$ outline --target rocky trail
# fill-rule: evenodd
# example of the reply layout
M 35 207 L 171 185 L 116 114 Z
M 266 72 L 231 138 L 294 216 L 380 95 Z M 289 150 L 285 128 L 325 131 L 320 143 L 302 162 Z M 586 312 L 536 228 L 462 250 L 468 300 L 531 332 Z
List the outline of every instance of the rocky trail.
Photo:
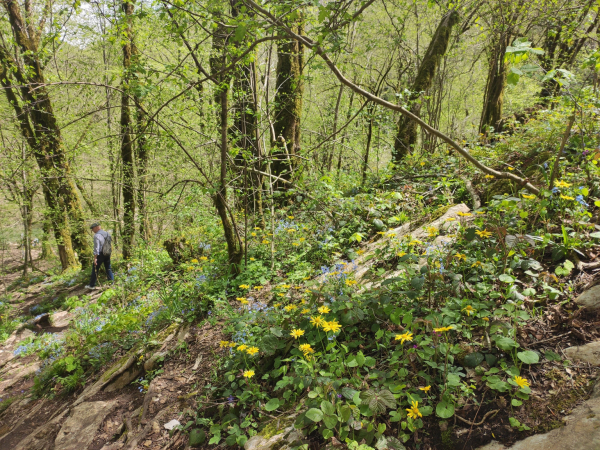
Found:
M 188 436 L 173 428 L 195 409 L 193 396 L 198 387 L 205 384 L 211 373 L 212 356 L 221 338 L 218 327 L 179 326 L 175 324 L 166 329 L 149 345 L 143 348 L 134 346 L 128 353 L 116 357 L 106 370 L 87 381 L 86 386 L 70 395 L 58 395 L 53 398 L 35 399 L 30 392 L 34 376 L 44 363 L 34 356 L 20 357 L 18 349 L 26 339 L 39 333 L 52 333 L 56 339 L 64 339 L 75 316 L 72 312 L 64 310 L 40 314 L 19 327 L 0 347 L 0 449 L 31 450 L 168 449 L 184 448 Z M 86 291 L 80 286 L 46 286 L 41 282 L 29 286 L 12 296 L 13 305 L 12 316 L 21 316 L 32 310 L 35 306 L 59 296 L 76 296 L 86 293 L 93 303 L 100 297 L 102 290 Z M 18 276 L 13 275 L 19 265 L 17 251 L 17 257 L 5 264 L 5 272 L 10 272 L 2 281 L 10 286 Z M 143 374 L 154 370 L 156 374 L 147 389 L 130 383 Z

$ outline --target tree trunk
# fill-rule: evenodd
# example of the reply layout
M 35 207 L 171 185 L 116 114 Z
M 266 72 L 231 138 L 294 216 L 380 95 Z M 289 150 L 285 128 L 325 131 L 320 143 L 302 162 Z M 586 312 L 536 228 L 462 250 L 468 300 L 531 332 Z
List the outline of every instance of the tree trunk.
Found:
M 69 163 L 62 144 L 61 132 L 54 114 L 50 97 L 46 88 L 42 64 L 38 59 L 40 38 L 43 31 L 22 19 L 18 2 L 3 0 L 4 5 L 14 35 L 2 41 L 9 42 L 15 39 L 20 51 L 20 56 L 28 69 L 25 73 L 13 57 L 14 52 L 1 45 L 0 58 L 2 65 L 2 83 L 9 102 L 15 110 L 22 134 L 32 149 L 41 172 L 47 207 L 52 211 L 51 216 L 61 256 L 61 262 L 63 270 L 77 265 L 73 250 L 78 252 L 80 262 L 84 268 L 91 264 L 92 252 L 87 236 L 82 208 L 71 176 Z M 8 68 L 20 86 L 19 90 L 27 107 L 22 107 L 8 79 Z
M 42 228 L 43 226 L 43 233 L 41 243 L 41 250 L 40 259 L 45 260 L 52 258 L 55 255 L 50 242 L 51 224 L 50 218 L 44 213 L 43 223 Z
M 479 132 L 485 135 L 490 131 L 490 127 L 494 128 L 494 132 L 500 132 L 499 125 L 502 118 L 504 95 L 507 73 L 507 65 L 504 58 L 507 46 L 510 41 L 510 36 L 503 34 L 495 43 L 492 47 L 491 53 L 489 57 L 489 66 L 488 75 L 484 97 L 484 104 L 480 123 Z
M 135 212 L 136 208 L 134 178 L 134 148 L 132 138 L 132 124 L 129 100 L 129 86 L 131 79 L 130 73 L 133 41 L 132 18 L 134 10 L 134 0 L 123 0 L 122 7 L 124 15 L 124 38 L 122 47 L 123 55 L 123 72 L 121 102 L 120 130 L 121 134 L 121 154 L 123 174 L 122 188 L 123 196 L 123 227 L 122 240 L 123 258 L 127 260 L 132 257 L 135 233 Z
M 335 152 L 335 146 L 337 138 L 337 130 L 339 114 L 339 108 L 341 101 L 344 87 L 341 83 L 338 95 L 334 112 L 334 118 L 332 132 L 333 135 L 330 152 L 328 156 L 327 167 L 327 171 L 331 171 L 332 167 L 333 160 Z
M 276 70 L 276 81 L 277 89 L 274 100 L 273 116 L 275 140 L 272 144 L 272 152 L 273 160 L 272 167 L 273 175 L 289 180 L 291 179 L 291 172 L 295 164 L 294 155 L 300 154 L 300 123 L 302 108 L 303 85 L 302 76 L 304 53 L 303 47 L 297 40 L 286 38 L 278 41 L 277 48 L 278 60 Z M 289 27 L 300 36 L 303 32 L 302 18 L 295 20 Z
M 373 118 L 374 104 L 370 103 L 367 109 L 368 115 L 369 120 L 367 130 L 367 139 L 365 153 L 363 159 L 361 174 L 362 172 L 362 178 L 361 185 L 364 185 L 366 180 L 367 174 L 369 157 L 373 131 Z
M 419 99 L 423 93 L 429 89 L 442 57 L 446 52 L 450 38 L 452 29 L 459 22 L 459 15 L 454 9 L 444 15 L 434 34 L 424 57 L 421 63 L 411 90 L 412 93 L 409 99 L 409 111 L 415 115 L 420 117 L 421 105 Z M 394 144 L 394 148 L 392 158 L 394 162 L 400 162 L 408 154 L 412 152 L 417 140 L 417 124 L 406 116 L 402 116 L 399 121 L 398 126 L 398 132 Z

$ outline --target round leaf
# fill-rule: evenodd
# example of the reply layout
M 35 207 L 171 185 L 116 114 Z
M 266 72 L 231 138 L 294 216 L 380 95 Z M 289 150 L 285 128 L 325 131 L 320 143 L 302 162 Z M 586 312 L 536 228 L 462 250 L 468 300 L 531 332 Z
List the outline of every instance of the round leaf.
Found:
M 310 408 L 305 414 L 305 416 L 314 422 L 320 422 L 323 418 L 323 413 L 320 409 L 314 408 Z
M 529 350 L 517 353 L 517 357 L 523 362 L 526 364 L 535 364 L 539 362 L 539 356 L 536 352 Z
M 268 401 L 265 406 L 266 411 L 273 411 L 277 409 L 280 405 L 279 399 L 275 398 L 273 398 Z
M 455 408 L 453 404 L 449 402 L 445 401 L 441 401 L 436 407 L 436 413 L 440 418 L 445 419 L 452 417 L 454 414 Z

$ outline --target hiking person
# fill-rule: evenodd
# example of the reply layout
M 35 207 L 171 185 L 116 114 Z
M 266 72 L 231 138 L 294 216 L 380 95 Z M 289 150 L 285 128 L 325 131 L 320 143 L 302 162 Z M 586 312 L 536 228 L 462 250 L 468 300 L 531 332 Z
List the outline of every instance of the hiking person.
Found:
M 99 223 L 93 223 L 90 227 L 94 233 L 93 246 L 93 250 L 94 258 L 90 282 L 85 288 L 90 289 L 96 289 L 96 284 L 98 272 L 98 269 L 103 263 L 104 265 L 108 280 L 114 281 L 114 277 L 111 269 L 110 256 L 111 258 L 112 247 L 111 238 L 108 232 L 102 230 Z

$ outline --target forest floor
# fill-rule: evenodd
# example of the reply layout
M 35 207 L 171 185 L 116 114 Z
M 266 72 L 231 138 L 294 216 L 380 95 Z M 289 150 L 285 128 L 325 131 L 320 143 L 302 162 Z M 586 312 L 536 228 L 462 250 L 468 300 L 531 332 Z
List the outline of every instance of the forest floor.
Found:
M 0 449 L 28 449 L 63 450 L 75 448 L 98 450 L 135 449 L 161 450 L 187 448 L 188 436 L 179 430 L 168 431 L 165 426 L 174 419 L 183 424 L 195 415 L 197 408 L 195 397 L 217 372 L 219 343 L 223 338 L 222 323 L 211 324 L 207 321 L 186 325 L 173 325 L 165 330 L 154 347 L 117 353 L 106 370 L 91 374 L 82 387 L 69 394 L 58 392 L 51 398 L 36 398 L 32 394 L 34 378 L 43 363 L 35 356 L 22 357 L 14 354 L 22 342 L 35 334 L 47 333 L 65 337 L 75 316 L 72 311 L 46 307 L 57 299 L 87 294 L 91 303 L 96 302 L 103 290 L 86 291 L 84 275 L 60 283 L 48 284 L 44 273 L 36 272 L 23 279 L 20 251 L 13 247 L 4 262 L 0 286 L 10 296 L 10 318 L 30 318 L 0 345 Z M 561 361 L 547 361 L 534 367 L 528 375 L 533 380 L 531 401 L 512 411 L 504 398 L 484 389 L 475 391 L 475 401 L 465 404 L 452 419 L 443 422 L 431 415 L 425 421 L 425 427 L 419 434 L 420 450 L 476 449 L 494 440 L 509 445 L 530 435 L 548 431 L 564 425 L 564 420 L 574 408 L 590 397 L 598 371 L 594 364 L 580 362 L 568 365 L 564 349 L 598 340 L 600 320 L 598 312 L 581 312 L 571 303 L 562 302 L 551 307 L 551 313 L 533 319 L 521 330 L 522 346 L 539 351 L 552 351 L 561 356 Z M 134 384 L 137 377 L 151 371 L 154 376 L 149 386 L 143 387 Z M 582 289 L 595 282 L 599 273 L 582 277 L 578 284 Z M 508 423 L 511 415 L 532 430 L 518 431 Z M 326 443 L 318 438 L 309 442 L 311 449 L 325 448 Z M 45 272 L 54 263 L 35 260 L 36 267 Z M 36 315 L 35 311 L 40 308 L 49 312 Z M 73 435 L 80 436 L 74 447 Z M 161 367 L 156 364 L 156 359 L 164 361 Z M 407 442 L 407 448 L 417 448 Z

